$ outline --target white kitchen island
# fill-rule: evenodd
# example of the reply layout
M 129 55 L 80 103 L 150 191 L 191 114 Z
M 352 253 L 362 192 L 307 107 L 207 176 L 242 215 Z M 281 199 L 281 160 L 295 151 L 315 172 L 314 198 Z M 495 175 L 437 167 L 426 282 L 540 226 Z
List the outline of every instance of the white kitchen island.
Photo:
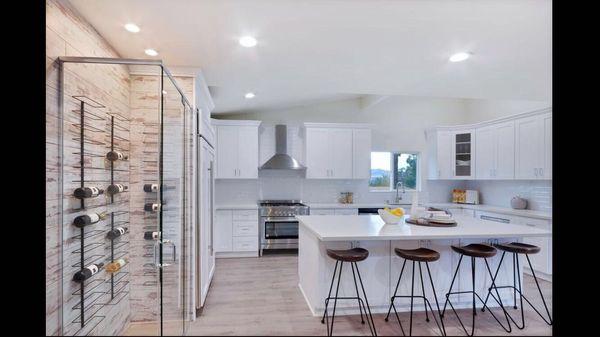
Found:
M 396 247 L 408 249 L 424 247 L 438 251 L 442 257 L 437 261 L 429 264 L 438 299 L 442 308 L 460 255 L 451 250 L 451 245 L 464 245 L 477 242 L 492 243 L 496 242 L 519 241 L 524 237 L 537 236 L 550 236 L 551 232 L 523 225 L 505 224 L 481 220 L 472 217 L 456 215 L 455 219 L 459 224 L 455 227 L 430 227 L 407 224 L 403 221 L 397 225 L 385 225 L 378 215 L 313 215 L 311 216 L 296 216 L 299 220 L 299 253 L 298 263 L 299 287 L 313 315 L 322 315 L 335 263 L 326 253 L 326 249 L 349 249 L 355 247 L 361 247 L 369 250 L 369 256 L 365 261 L 357 262 L 372 313 L 386 313 L 401 269 L 403 260 L 393 252 Z M 472 289 L 470 258 L 464 257 L 452 292 Z M 487 293 L 487 288 L 492 284 L 483 259 L 476 259 L 476 290 L 483 298 Z M 345 262 L 338 296 L 356 296 L 350 265 Z M 497 279 L 497 285 L 513 284 L 512 264 L 512 254 L 507 253 Z M 412 262 L 408 260 L 397 295 L 410 295 L 411 288 Z M 347 300 L 339 300 L 337 306 L 336 314 L 358 314 L 357 301 Z M 453 295 L 451 299 L 454 306 L 466 308 L 472 305 L 472 296 L 467 295 Z M 423 274 L 426 294 L 435 309 L 434 298 L 430 288 L 426 270 L 423 264 Z M 410 311 L 410 299 L 395 299 L 395 306 L 400 311 Z M 415 294 L 422 294 L 418 264 L 415 264 Z M 497 268 L 502 252 L 498 251 L 496 257 L 487 259 L 493 274 Z M 500 290 L 502 300 L 512 304 L 512 291 L 505 289 Z M 423 310 L 423 302 L 415 300 L 415 310 Z M 526 260 L 521 258 L 519 274 L 522 279 L 522 268 Z M 495 301 L 491 300 L 487 302 L 491 306 L 496 305 Z

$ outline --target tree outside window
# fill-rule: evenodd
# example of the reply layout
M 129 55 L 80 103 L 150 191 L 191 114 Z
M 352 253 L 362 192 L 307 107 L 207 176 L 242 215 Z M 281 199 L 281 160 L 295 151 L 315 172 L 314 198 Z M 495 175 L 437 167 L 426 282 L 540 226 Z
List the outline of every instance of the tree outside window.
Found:
M 371 190 L 378 190 L 385 191 L 394 190 L 396 185 L 399 181 L 403 182 L 405 189 L 417 189 L 418 179 L 418 154 L 403 152 L 371 152 L 371 177 L 369 183 Z

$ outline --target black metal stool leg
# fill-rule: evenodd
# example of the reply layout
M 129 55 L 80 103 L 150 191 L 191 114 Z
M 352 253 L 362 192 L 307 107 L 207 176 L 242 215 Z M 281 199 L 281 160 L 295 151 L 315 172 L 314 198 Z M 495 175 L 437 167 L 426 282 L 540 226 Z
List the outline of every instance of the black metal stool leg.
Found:
M 513 288 L 514 302 L 513 308 L 517 310 L 517 292 L 516 288 L 517 270 L 518 270 L 517 266 L 518 262 L 518 258 L 516 253 L 513 253 Z M 522 305 L 522 298 L 521 300 L 521 307 Z M 520 277 L 519 279 L 519 284 L 520 282 Z
M 549 319 L 549 321 L 547 321 L 531 303 L 526 299 L 528 302 L 546 323 L 547 324 L 552 326 L 553 322 L 550 312 L 548 308 L 544 297 L 540 286 L 529 258 L 527 253 L 525 255 L 527 260 L 535 282 L 541 297 L 547 314 Z
M 340 261 L 340 266 L 339 270 L 338 279 L 334 301 L 333 314 L 332 312 L 331 326 L 328 330 L 329 336 L 332 336 L 333 328 L 334 321 L 338 295 L 339 293 L 339 288 L 341 277 L 343 265 L 343 260 L 341 263 Z
M 442 320 L 443 318 L 445 313 L 446 307 L 449 301 L 449 296 L 450 294 L 454 283 L 460 268 L 461 263 L 464 255 L 461 254 L 455 273 L 451 282 L 450 288 L 449 289 L 447 294 L 446 292 L 446 299 L 441 315 Z
M 424 284 L 422 271 L 421 262 L 418 262 L 419 268 L 420 277 L 421 281 L 422 291 L 424 301 L 424 305 L 426 317 L 426 322 L 430 322 L 427 310 L 426 299 Z
M 506 253 L 507 252 L 503 252 L 496 271 L 493 277 L 492 278 L 492 284 L 495 284 L 495 281 L 501 267 L 502 262 Z M 491 293 L 492 287 L 491 285 L 489 289 L 488 287 L 488 293 L 484 302 L 484 304 L 482 308 L 482 311 L 485 311 L 486 305 L 490 295 Z
M 443 336 L 446 336 L 445 326 L 444 325 L 443 320 L 441 317 L 440 307 L 439 304 L 432 277 L 430 271 L 429 267 L 428 262 L 425 262 L 433 293 L 436 304 L 437 310 L 440 317 L 441 326 L 440 330 L 441 330 Z M 437 324 L 437 318 L 436 320 L 435 315 L 432 310 L 432 314 Z M 439 323 L 438 326 L 439 328 Z
M 369 325 L 372 326 L 372 334 L 377 337 L 377 334 L 375 326 L 368 301 L 368 298 L 364 289 L 364 288 L 361 276 L 357 265 L 356 262 L 354 262 L 356 270 L 364 297 L 369 317 L 368 316 Z
M 391 298 L 391 303 L 387 314 L 385 318 L 385 321 L 389 321 L 388 320 L 394 301 L 394 299 L 397 293 L 399 285 L 403 272 L 407 260 L 405 258 L 401 269 L 401 270 L 395 289 L 393 296 Z
M 484 258 L 484 261 L 489 275 L 492 279 L 492 284 L 491 286 L 495 291 L 498 297 L 497 302 L 502 310 L 505 316 L 507 323 L 508 328 L 505 328 L 504 326 L 495 315 L 490 309 L 489 311 L 492 316 L 499 324 L 505 331 L 510 333 L 512 330 L 509 320 L 510 316 L 504 307 L 499 293 L 498 288 L 495 284 L 495 279 L 492 273 L 486 258 Z M 485 307 L 487 305 L 482 301 Z M 518 259 L 517 261 L 517 268 L 518 266 Z M 491 296 L 495 299 L 493 295 Z
M 356 277 L 354 270 L 354 265 L 355 264 L 351 263 L 352 270 L 354 283 L 356 292 L 358 305 L 362 324 L 365 324 L 365 322 L 363 318 L 361 303 L 360 297 L 357 284 Z M 366 311 L 365 314 L 366 316 Z
M 412 324 L 413 312 L 414 292 L 414 287 L 415 267 L 415 261 L 412 261 L 412 278 L 411 287 L 410 306 L 410 315 L 409 332 L 409 336 L 412 336 Z
M 332 278 L 329 291 L 328 296 L 325 301 L 325 308 L 323 316 L 321 322 L 323 325 L 325 322 L 325 316 L 326 316 L 329 299 L 331 297 L 331 293 L 333 286 L 338 265 L 339 261 L 336 261 Z

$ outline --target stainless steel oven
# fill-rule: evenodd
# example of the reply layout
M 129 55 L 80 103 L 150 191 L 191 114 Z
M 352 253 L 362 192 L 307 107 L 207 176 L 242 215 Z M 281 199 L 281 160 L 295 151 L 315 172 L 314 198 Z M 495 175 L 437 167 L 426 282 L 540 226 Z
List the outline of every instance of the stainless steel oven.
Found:
M 298 200 L 265 200 L 260 202 L 259 215 L 260 255 L 262 256 L 263 250 L 288 249 L 298 249 L 298 229 L 299 223 L 295 216 L 298 215 L 309 215 L 309 207 L 303 204 Z

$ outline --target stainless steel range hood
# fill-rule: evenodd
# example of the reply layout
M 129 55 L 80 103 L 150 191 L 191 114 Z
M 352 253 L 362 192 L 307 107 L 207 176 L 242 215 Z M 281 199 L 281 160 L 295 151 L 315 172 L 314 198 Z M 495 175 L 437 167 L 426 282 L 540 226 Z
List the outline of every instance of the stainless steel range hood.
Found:
M 287 143 L 287 125 L 275 125 L 275 132 L 276 152 L 274 156 L 272 157 L 260 167 L 261 170 L 265 169 L 284 170 L 304 170 L 307 168 L 302 165 L 295 159 L 288 154 Z

